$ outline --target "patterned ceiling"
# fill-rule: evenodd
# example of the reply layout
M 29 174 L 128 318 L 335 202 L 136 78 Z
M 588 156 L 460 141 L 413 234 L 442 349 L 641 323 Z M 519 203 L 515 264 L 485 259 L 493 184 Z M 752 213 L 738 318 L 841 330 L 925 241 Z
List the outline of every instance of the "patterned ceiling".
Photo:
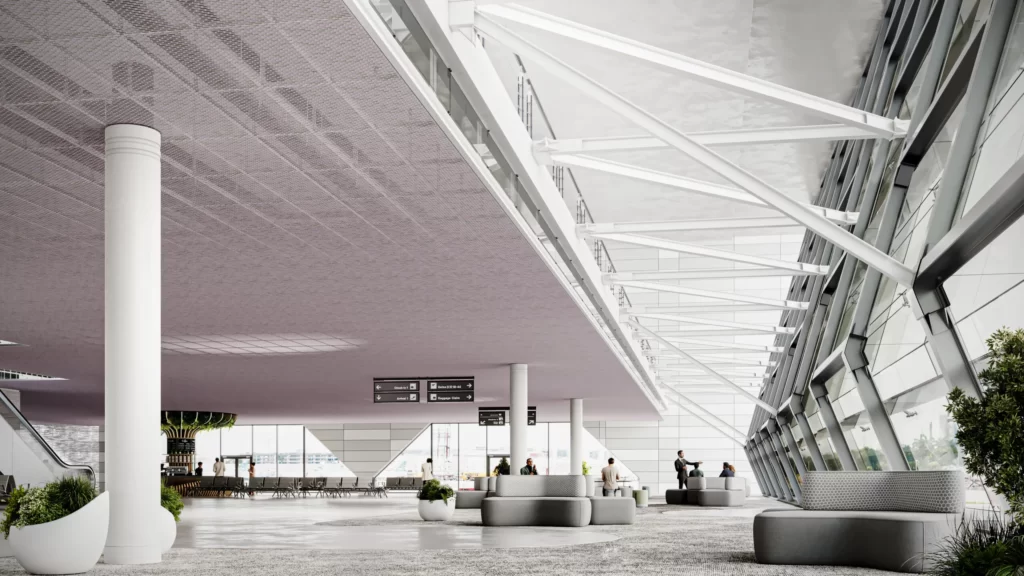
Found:
M 657 414 L 598 333 L 339 0 L 0 0 L 0 338 L 21 344 L 0 349 L 0 368 L 45 374 L 66 380 L 19 382 L 27 416 L 43 421 L 98 422 L 103 407 L 103 126 L 115 123 L 151 124 L 163 135 L 163 314 L 165 343 L 163 393 L 164 408 L 232 411 L 248 422 L 286 422 L 473 419 L 474 407 L 372 406 L 369 383 L 374 376 L 476 375 L 482 401 L 507 402 L 507 362 L 530 363 L 531 401 L 540 407 L 543 420 L 565 418 L 563 398 L 588 397 L 588 417 L 646 419 Z

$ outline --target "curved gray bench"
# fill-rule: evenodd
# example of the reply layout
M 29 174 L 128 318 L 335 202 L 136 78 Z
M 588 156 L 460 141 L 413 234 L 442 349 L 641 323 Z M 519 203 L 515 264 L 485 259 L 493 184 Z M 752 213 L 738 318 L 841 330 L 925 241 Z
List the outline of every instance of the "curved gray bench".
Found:
M 484 498 L 481 507 L 482 522 L 486 526 L 555 526 L 582 527 L 590 524 L 592 512 L 591 499 L 586 497 L 586 485 L 584 476 L 519 476 L 504 475 L 496 477 L 496 489 L 494 495 Z
M 480 509 L 483 501 L 486 497 L 494 495 L 496 481 L 496 477 L 479 477 L 474 479 L 474 490 L 458 490 L 456 498 L 456 509 Z
M 776 509 L 764 511 L 755 517 L 754 528 L 755 556 L 758 562 L 767 564 L 842 565 L 906 572 L 922 572 L 931 568 L 928 555 L 938 549 L 945 537 L 953 533 L 964 508 L 965 487 L 963 471 L 926 471 L 922 472 L 808 472 L 803 478 L 802 492 L 804 509 Z
M 591 525 L 619 525 L 634 524 L 636 511 L 636 501 L 632 498 L 623 498 L 605 497 L 597 498 L 591 497 Z
M 745 478 L 741 477 L 726 478 L 722 477 L 689 477 L 687 481 L 687 490 L 681 490 L 670 489 L 666 491 L 666 503 L 679 505 L 688 504 L 713 507 L 721 507 L 742 506 L 745 500 L 748 488 Z

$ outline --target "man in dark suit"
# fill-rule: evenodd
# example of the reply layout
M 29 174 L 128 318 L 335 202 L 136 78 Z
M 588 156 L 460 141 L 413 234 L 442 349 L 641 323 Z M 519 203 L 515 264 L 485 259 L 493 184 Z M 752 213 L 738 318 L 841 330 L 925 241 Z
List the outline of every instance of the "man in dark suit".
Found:
M 674 463 L 675 469 L 677 473 L 677 478 L 679 485 L 679 489 L 682 490 L 685 484 L 687 476 L 687 466 L 699 464 L 703 462 L 692 462 L 685 459 L 683 450 L 679 450 L 677 453 L 678 458 Z

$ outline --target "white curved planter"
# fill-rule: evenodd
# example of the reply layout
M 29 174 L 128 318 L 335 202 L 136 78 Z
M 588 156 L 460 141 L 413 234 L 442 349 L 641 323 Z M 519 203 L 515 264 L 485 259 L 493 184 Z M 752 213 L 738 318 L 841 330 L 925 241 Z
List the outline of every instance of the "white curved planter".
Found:
M 161 506 L 157 515 L 157 519 L 159 539 L 162 553 L 168 552 L 172 547 L 176 538 L 177 527 L 173 515 L 167 510 Z
M 10 529 L 9 541 L 15 557 L 25 570 L 33 574 L 76 574 L 89 571 L 95 566 L 103 552 L 107 537 L 109 518 L 109 493 L 102 493 L 90 503 L 68 516 L 49 523 Z
M 449 498 L 447 504 L 442 500 L 436 500 L 432 502 L 425 500 L 418 500 L 418 510 L 419 514 L 424 521 L 447 521 L 451 519 L 455 509 L 455 496 Z

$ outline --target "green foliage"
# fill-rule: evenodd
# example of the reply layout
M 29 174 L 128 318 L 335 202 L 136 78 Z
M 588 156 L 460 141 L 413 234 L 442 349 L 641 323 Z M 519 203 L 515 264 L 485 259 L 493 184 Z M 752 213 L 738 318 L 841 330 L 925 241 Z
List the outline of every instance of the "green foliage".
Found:
M 989 571 L 987 576 L 1024 576 L 1024 535 L 1018 535 L 1006 542 L 1004 551 L 999 565 Z
M 493 471 L 493 475 L 509 475 L 511 471 L 510 465 L 507 458 L 503 457 Z
M 990 354 L 989 366 L 980 374 L 984 392 L 981 400 L 967 396 L 962 389 L 956 388 L 949 393 L 947 410 L 958 426 L 956 439 L 964 454 L 964 466 L 969 473 L 983 478 L 987 484 L 1009 501 L 1012 513 L 1019 522 L 1024 522 L 1024 420 L 1021 416 L 1024 412 L 1024 330 L 1009 330 L 1004 328 L 991 335 L 987 341 Z
M 584 476 L 588 476 L 590 474 L 591 468 L 587 462 L 583 460 L 582 465 L 582 473 Z
M 958 525 L 954 534 L 947 538 L 940 549 L 929 556 L 934 566 L 929 573 L 938 576 L 973 576 L 992 575 L 994 570 L 1000 569 L 1006 565 L 1010 546 L 1010 542 L 1020 538 L 1020 527 L 1006 520 L 999 514 L 987 517 L 970 520 L 963 517 Z
M 161 486 L 161 506 L 170 512 L 173 516 L 176 522 L 180 522 L 180 514 L 184 507 L 182 499 L 178 492 L 162 483 Z
M 76 476 L 65 478 L 49 483 L 43 487 L 27 488 L 19 487 L 12 492 L 0 526 L 6 539 L 12 527 L 22 527 L 41 524 L 60 519 L 78 510 L 96 498 L 97 492 L 91 481 L 84 477 Z
M 182 431 L 197 432 L 233 427 L 237 418 L 235 414 L 216 412 L 200 412 L 164 411 L 161 415 L 161 430 L 166 433 L 178 433 Z
M 449 498 L 453 498 L 455 494 L 453 489 L 446 485 L 442 485 L 439 480 L 432 479 L 425 482 L 417 497 L 421 500 L 427 500 L 431 502 L 441 499 L 447 504 Z

